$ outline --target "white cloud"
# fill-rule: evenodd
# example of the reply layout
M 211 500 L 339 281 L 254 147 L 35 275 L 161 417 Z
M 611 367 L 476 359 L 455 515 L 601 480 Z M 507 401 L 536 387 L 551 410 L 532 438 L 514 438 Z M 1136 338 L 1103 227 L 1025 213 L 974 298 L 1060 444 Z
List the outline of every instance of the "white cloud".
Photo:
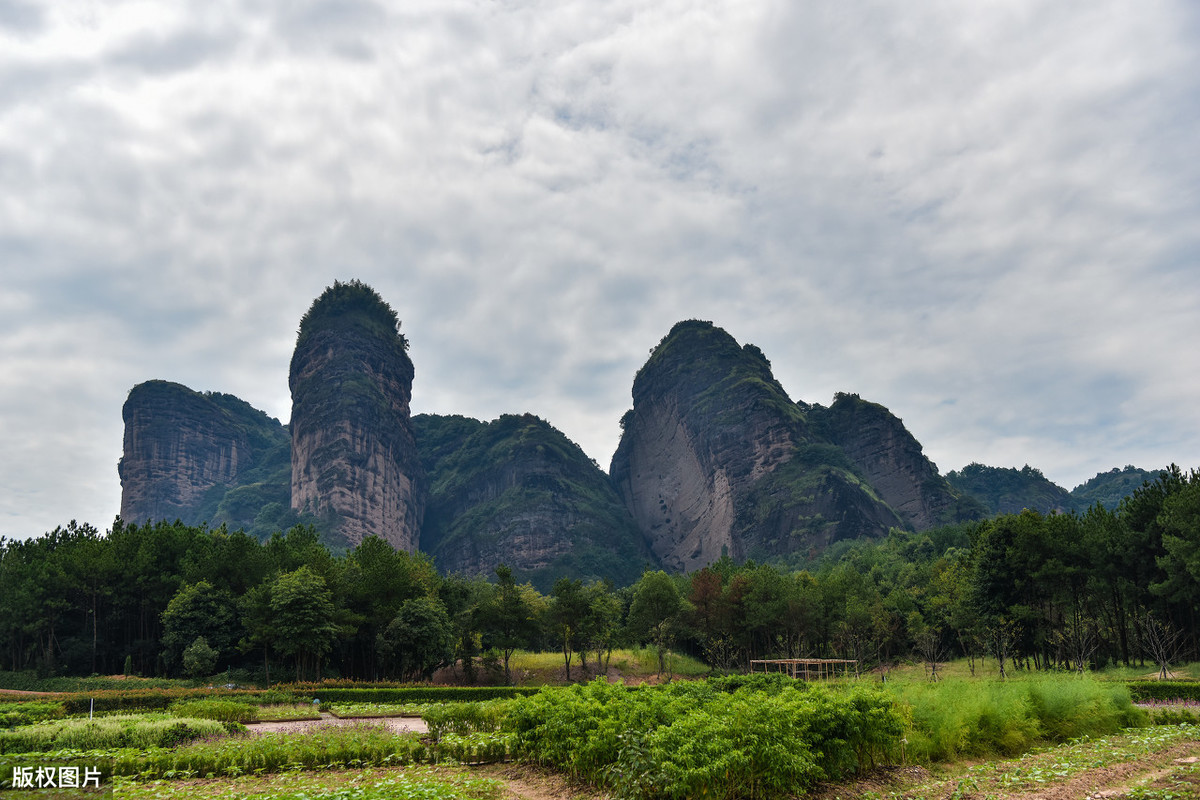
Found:
M 607 465 L 635 369 L 677 319 L 703 317 L 762 347 L 793 397 L 827 403 L 835 390 L 856 391 L 900 414 L 943 470 L 970 462 L 1037 466 L 1067 487 L 1111 466 L 1200 460 L 1199 381 L 1187 367 L 1198 332 L 1200 174 L 1193 152 L 1199 124 L 1195 12 L 1174 1 L 793 4 L 784 0 L 677 2 L 433 2 L 413 5 L 228 0 L 194 8 L 139 2 L 0 3 L 0 252 L 6 285 L 2 308 L 4 451 L 22 455 L 0 475 L 10 489 L 0 534 L 29 535 L 75 516 L 102 525 L 116 512 L 121 402 L 132 384 L 156 376 L 235 394 L 286 420 L 288 360 L 300 314 L 332 279 L 363 278 L 399 311 L 417 368 L 413 408 L 486 417 L 527 410 L 542 415 Z M 47 503 L 51 474 L 64 493 Z

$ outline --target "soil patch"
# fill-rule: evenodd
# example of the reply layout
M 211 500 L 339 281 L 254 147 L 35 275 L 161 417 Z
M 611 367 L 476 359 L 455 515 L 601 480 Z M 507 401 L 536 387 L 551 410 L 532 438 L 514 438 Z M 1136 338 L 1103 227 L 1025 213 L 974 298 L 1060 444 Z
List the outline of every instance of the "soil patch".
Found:
M 560 800 L 565 797 L 579 800 L 598 800 L 605 796 L 593 787 L 569 782 L 563 775 L 522 764 L 509 763 L 478 766 L 472 768 L 472 775 L 499 780 L 504 784 L 503 800 Z
M 383 717 L 339 719 L 327 713 L 321 713 L 321 720 L 292 720 L 246 724 L 247 731 L 257 734 L 277 732 L 303 733 L 318 727 L 357 725 L 375 725 L 386 728 L 394 732 L 405 732 L 428 733 L 428 728 L 423 719 L 416 717 Z

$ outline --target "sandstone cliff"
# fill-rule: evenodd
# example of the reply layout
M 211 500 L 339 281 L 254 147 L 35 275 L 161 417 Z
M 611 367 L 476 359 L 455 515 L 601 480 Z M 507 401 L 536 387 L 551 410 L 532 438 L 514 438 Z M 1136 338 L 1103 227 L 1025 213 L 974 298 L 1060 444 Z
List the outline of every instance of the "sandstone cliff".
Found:
M 123 454 L 118 467 L 122 485 L 121 518 L 131 522 L 177 518 L 189 524 L 208 523 L 250 528 L 262 507 L 270 503 L 288 504 L 290 490 L 289 435 L 282 424 L 231 395 L 196 392 L 179 384 L 154 379 L 133 387 L 123 408 L 124 432 Z
M 414 370 L 395 312 L 370 288 L 358 282 L 336 283 L 316 299 L 302 320 L 288 378 L 293 400 L 291 425 L 292 443 L 291 507 L 298 512 L 312 513 L 333 526 L 351 547 L 367 536 L 376 535 L 402 550 L 416 551 L 424 505 L 424 477 L 411 431 L 409 407 Z
M 742 347 L 727 333 L 707 322 L 693 321 L 678 323 L 655 349 L 634 380 L 632 409 L 622 420 L 623 433 L 610 470 L 610 477 L 653 552 L 669 570 L 693 570 L 726 554 L 735 559 L 766 558 L 818 550 L 835 539 L 880 533 L 903 522 L 858 473 L 841 449 L 819 436 L 802 408 L 790 400 L 773 376 L 767 358 L 753 345 Z
M 547 592 L 559 576 L 612 580 L 617 586 L 634 582 L 651 559 L 633 522 L 602 471 L 575 444 L 543 420 L 529 415 L 505 415 L 489 424 L 458 416 L 417 415 L 413 420 L 418 446 L 430 478 L 430 494 L 420 548 L 432 554 L 442 571 L 489 575 L 499 563 L 507 564 L 522 582 L 527 580 Z
M 921 445 L 903 425 L 902 421 L 881 405 L 863 400 L 856 394 L 839 393 L 830 407 L 812 406 L 809 410 L 810 416 L 832 443 L 838 445 L 884 501 L 890 505 L 911 528 L 922 530 L 935 526 L 986 516 L 986 511 L 978 501 L 952 488 L 936 467 L 923 453 Z

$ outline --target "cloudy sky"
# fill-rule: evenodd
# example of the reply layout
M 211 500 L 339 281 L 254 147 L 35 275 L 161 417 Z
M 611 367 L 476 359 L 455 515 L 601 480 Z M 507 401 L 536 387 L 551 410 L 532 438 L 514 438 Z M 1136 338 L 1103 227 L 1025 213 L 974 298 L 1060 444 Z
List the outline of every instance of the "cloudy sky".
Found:
M 216 0 L 200 3 L 0 0 L 0 536 L 34 536 L 74 518 L 108 528 L 120 505 L 121 407 L 131 386 L 153 377 L 237 395 L 285 422 L 291 413 L 286 373 L 300 315 L 334 279 L 367 281 L 400 313 L 416 367 L 413 410 L 490 418 L 524 410 L 545 417 L 607 468 L 636 368 L 676 320 L 705 318 L 763 349 L 792 398 L 829 404 L 835 391 L 856 392 L 898 414 L 944 472 L 974 461 L 1000 466 L 1034 465 L 1067 489 L 1112 466 L 1200 465 L 1200 5 L 1190 0 L 522 0 Z

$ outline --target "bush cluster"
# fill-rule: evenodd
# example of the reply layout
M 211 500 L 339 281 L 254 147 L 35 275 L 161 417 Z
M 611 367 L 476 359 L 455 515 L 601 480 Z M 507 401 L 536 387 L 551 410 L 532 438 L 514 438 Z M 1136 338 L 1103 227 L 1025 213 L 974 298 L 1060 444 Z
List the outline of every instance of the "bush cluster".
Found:
M 905 726 L 893 700 L 874 688 L 857 686 L 834 690 L 821 686 L 782 686 L 768 690 L 746 687 L 728 693 L 710 683 L 683 683 L 648 691 L 631 691 L 599 680 L 565 689 L 545 689 L 536 696 L 514 700 L 502 726 L 515 735 L 515 754 L 633 798 L 689 798 L 705 794 L 730 798 L 782 797 L 822 780 L 837 780 L 898 753 Z
M 420 686 L 416 687 L 375 688 L 322 688 L 313 690 L 313 695 L 322 702 L 401 703 L 447 703 L 472 702 L 532 695 L 540 690 L 532 687 L 517 687 L 505 686 L 483 687 Z
M 1200 681 L 1173 680 L 1163 681 L 1132 681 L 1127 684 L 1129 692 L 1135 702 L 1140 702 L 1154 700 L 1162 701 L 1167 700 L 1189 700 L 1200 701 Z
M 0 729 L 10 728 L 22 725 L 26 725 L 46 720 L 62 718 L 66 715 L 61 702 L 40 701 L 10 702 L 0 703 Z
M 258 722 L 258 706 L 249 703 L 223 699 L 208 698 L 206 699 L 191 699 L 173 702 L 169 708 L 169 713 L 176 717 L 205 719 L 244 724 Z

